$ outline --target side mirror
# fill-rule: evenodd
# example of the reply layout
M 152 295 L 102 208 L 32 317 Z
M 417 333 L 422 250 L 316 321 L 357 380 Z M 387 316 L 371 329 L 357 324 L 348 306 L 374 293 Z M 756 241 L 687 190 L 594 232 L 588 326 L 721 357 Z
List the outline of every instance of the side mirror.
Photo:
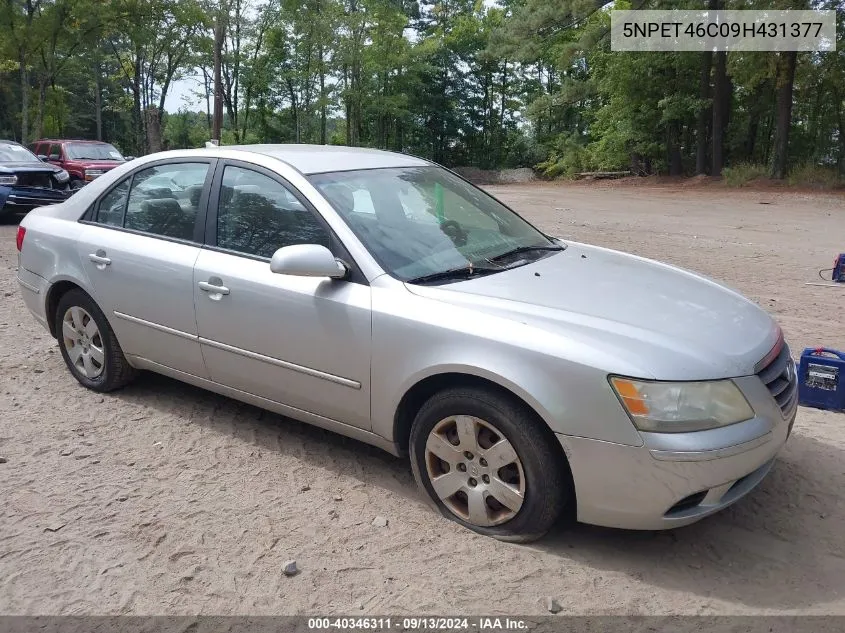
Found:
M 48 155 L 40 154 L 36 156 L 39 157 L 37 158 L 43 162 L 47 162 L 49 159 Z
M 270 268 L 272 273 L 311 277 L 328 277 L 334 279 L 342 279 L 349 273 L 346 265 L 334 257 L 332 253 L 325 246 L 314 244 L 303 244 L 284 247 L 277 250 L 271 258 Z
M 128 162 L 135 159 L 135 156 L 124 156 L 124 160 L 127 162 Z

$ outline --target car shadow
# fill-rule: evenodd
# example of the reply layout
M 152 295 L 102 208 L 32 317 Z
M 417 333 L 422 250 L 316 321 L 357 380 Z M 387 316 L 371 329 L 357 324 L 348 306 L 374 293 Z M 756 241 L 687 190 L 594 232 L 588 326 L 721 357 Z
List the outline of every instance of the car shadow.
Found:
M 0 226 L 15 225 L 19 224 L 26 214 L 10 213 L 0 213 Z
M 545 539 L 526 546 L 502 544 L 502 548 L 523 547 L 604 572 L 619 573 L 643 583 L 756 608 L 800 609 L 842 598 L 835 588 L 845 586 L 845 502 L 829 491 L 845 490 L 845 463 L 841 449 L 801 434 L 800 423 L 769 475 L 750 495 L 727 509 L 696 524 L 675 530 L 647 532 L 618 530 L 562 522 Z M 171 416 L 170 404 L 179 402 L 193 410 L 190 421 L 227 436 L 242 437 L 268 451 L 277 451 L 356 478 L 368 487 L 387 489 L 420 504 L 425 502 L 412 477 L 407 459 L 397 458 L 366 444 L 157 375 L 145 373 L 139 380 L 113 396 L 140 406 L 151 406 Z

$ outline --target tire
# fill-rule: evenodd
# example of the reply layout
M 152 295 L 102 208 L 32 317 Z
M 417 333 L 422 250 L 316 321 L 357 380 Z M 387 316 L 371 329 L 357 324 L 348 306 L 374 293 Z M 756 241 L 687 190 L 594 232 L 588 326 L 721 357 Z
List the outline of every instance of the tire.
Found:
M 85 186 L 85 182 L 78 178 L 71 178 L 69 183 L 71 191 L 76 191 L 83 188 Z
M 83 386 L 98 392 L 107 392 L 123 387 L 136 377 L 137 372 L 127 361 L 110 325 L 102 312 L 92 298 L 81 290 L 75 289 L 67 292 L 59 300 L 54 318 L 55 328 L 61 353 L 71 373 Z
M 494 391 L 481 388 L 454 388 L 437 393 L 422 406 L 413 423 L 410 436 L 410 458 L 415 479 L 442 515 L 478 533 L 511 542 L 529 542 L 543 537 L 560 517 L 573 494 L 568 465 L 550 430 L 522 403 Z M 471 460 L 461 449 L 471 445 L 470 437 L 475 437 L 476 449 L 470 448 Z M 460 484 L 461 488 L 447 498 L 448 493 Z M 512 455 L 516 458 L 501 467 Z M 474 502 L 470 511 L 470 494 Z M 498 502 L 501 497 L 508 505 Z

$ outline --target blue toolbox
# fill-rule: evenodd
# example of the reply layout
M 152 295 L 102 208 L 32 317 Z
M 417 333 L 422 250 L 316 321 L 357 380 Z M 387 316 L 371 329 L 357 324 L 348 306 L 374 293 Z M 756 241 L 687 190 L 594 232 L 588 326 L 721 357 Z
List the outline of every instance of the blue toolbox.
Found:
M 801 355 L 798 373 L 799 397 L 799 405 L 835 411 L 845 411 L 845 353 L 827 348 L 806 348 Z
M 832 272 L 832 281 L 834 282 L 841 283 L 845 282 L 845 253 L 838 255 L 835 260 L 834 265 Z

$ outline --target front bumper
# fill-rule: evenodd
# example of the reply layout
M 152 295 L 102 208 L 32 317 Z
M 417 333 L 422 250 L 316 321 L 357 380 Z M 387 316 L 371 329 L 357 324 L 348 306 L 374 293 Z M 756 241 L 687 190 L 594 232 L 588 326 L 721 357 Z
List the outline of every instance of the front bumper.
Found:
M 577 517 L 580 522 L 616 528 L 656 530 L 678 527 L 693 523 L 730 505 L 749 493 L 769 472 L 776 456 L 787 440 L 795 417 L 797 405 L 785 416 L 757 376 L 734 379 L 748 399 L 758 417 L 720 429 L 691 433 L 665 434 L 643 433 L 644 445 L 630 446 L 580 437 L 557 435 L 568 459 L 574 482 L 577 500 Z
M 26 213 L 37 207 L 60 203 L 66 200 L 73 192 L 69 189 L 54 189 L 20 186 L 7 186 L 0 186 L 0 213 Z

